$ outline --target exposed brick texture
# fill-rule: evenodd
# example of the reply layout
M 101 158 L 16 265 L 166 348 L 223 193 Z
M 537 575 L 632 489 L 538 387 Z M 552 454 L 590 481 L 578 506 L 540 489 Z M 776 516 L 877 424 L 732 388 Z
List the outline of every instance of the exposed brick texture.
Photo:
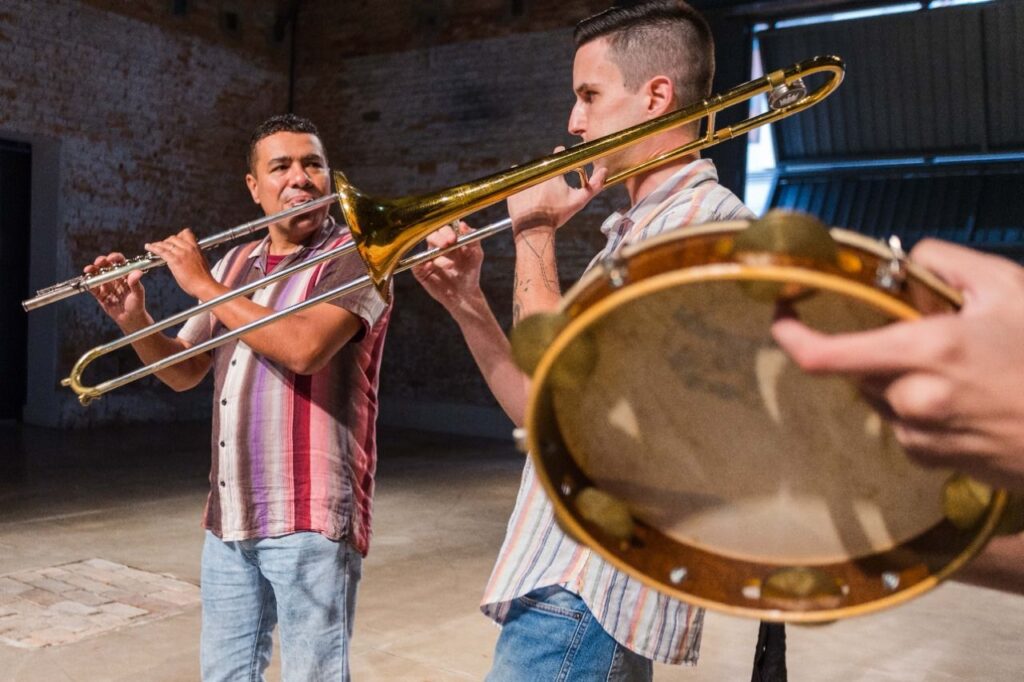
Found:
M 5 2 L 0 10 L 0 137 L 57 139 L 60 143 L 60 186 L 56 249 L 59 278 L 71 276 L 94 254 L 111 250 L 139 253 L 144 242 L 190 224 L 201 236 L 255 217 L 242 181 L 242 155 L 250 129 L 266 116 L 285 110 L 293 96 L 293 109 L 319 124 L 333 165 L 367 193 L 398 196 L 449 187 L 546 154 L 556 145 L 575 142 L 565 130 L 571 103 L 572 27 L 577 19 L 606 7 L 608 1 L 452 0 L 437 2 L 192 2 L 183 16 L 173 15 L 171 1 L 57 0 L 50 2 Z M 386 346 L 381 400 L 396 398 L 494 406 L 453 323 L 407 274 L 396 281 L 397 306 Z M 84 411 L 70 396 L 61 399 L 58 424 L 78 426 L 101 422 L 203 417 L 208 411 L 208 390 L 177 395 L 149 380 L 118 390 Z M 117 334 L 91 300 L 80 297 L 61 303 L 57 361 L 62 375 L 83 350 Z M 612 207 L 626 202 L 620 189 L 599 198 L 561 234 L 559 245 L 564 286 L 572 283 L 603 240 L 596 227 Z M 484 286 L 503 324 L 509 324 L 512 262 L 509 235 L 485 244 Z M 165 272 L 146 275 L 151 308 L 162 315 L 188 303 Z M 97 362 L 98 377 L 134 366 L 132 355 Z M 294 81 L 290 81 L 292 25 L 287 22 L 289 7 L 296 7 Z M 501 205 L 470 218 L 478 226 L 505 216 Z M 235 14 L 234 31 L 225 13 Z
M 298 25 L 300 34 L 309 46 L 317 46 L 319 50 L 303 50 L 299 64 L 305 67 L 328 54 L 333 58 L 408 51 L 448 44 L 571 27 L 580 19 L 602 10 L 612 4 L 607 0 L 442 0 L 410 2 L 380 2 L 372 0 L 359 0 L 342 3 L 302 2 Z
M 164 0 L 136 3 L 54 0 L 48 2 L 6 1 L 0 14 L 0 135 L 60 140 L 59 224 L 55 231 L 59 279 L 69 277 L 96 254 L 118 249 L 132 255 L 142 252 L 142 243 L 190 224 L 202 235 L 255 216 L 244 185 L 244 148 L 253 125 L 287 106 L 287 48 L 267 40 L 240 41 L 221 34 L 211 15 L 172 16 Z M 61 402 L 60 424 L 80 424 L 110 420 L 200 417 L 209 411 L 195 396 L 175 396 L 150 380 L 143 387 L 114 392 L 85 411 L 69 397 Z M 59 303 L 58 365 L 63 374 L 82 350 L 114 337 L 114 329 L 91 300 L 80 297 Z M 151 273 L 147 293 L 155 311 L 179 310 L 186 302 L 166 273 Z M 99 363 L 97 377 L 118 364 L 131 366 L 131 359 Z

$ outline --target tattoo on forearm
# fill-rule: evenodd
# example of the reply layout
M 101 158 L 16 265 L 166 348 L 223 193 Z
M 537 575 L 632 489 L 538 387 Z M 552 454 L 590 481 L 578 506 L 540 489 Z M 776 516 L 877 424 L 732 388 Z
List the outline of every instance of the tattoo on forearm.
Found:
M 521 282 L 518 272 L 514 274 L 513 295 L 513 308 L 512 312 L 513 320 L 513 325 L 518 324 L 521 319 L 523 306 L 522 295 L 529 291 L 529 278 Z
M 539 266 L 538 269 L 541 273 L 542 277 L 542 283 L 547 290 L 552 292 L 559 293 L 559 286 L 556 268 L 552 268 L 550 272 L 545 267 L 545 258 L 548 254 L 549 250 L 553 248 L 554 240 L 554 233 L 548 235 L 538 250 L 531 240 L 526 240 L 525 244 L 529 249 L 535 258 Z M 529 280 L 523 283 L 523 292 L 528 290 Z
M 539 248 L 528 239 L 524 242 L 536 261 L 536 268 L 541 274 L 541 284 L 544 289 L 557 295 L 561 293 L 557 275 L 557 266 L 552 257 L 552 267 L 547 267 L 545 259 L 553 248 L 555 235 L 551 233 L 544 239 Z M 517 270 L 514 277 L 513 292 L 513 326 L 520 321 L 525 304 L 523 300 L 524 295 L 530 292 L 533 279 L 528 277 L 521 279 Z

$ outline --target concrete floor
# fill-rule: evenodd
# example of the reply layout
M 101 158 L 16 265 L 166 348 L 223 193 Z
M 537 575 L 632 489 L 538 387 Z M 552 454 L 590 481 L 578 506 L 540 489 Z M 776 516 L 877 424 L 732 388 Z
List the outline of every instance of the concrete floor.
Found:
M 522 459 L 505 443 L 416 433 L 384 433 L 382 437 L 373 544 L 360 589 L 352 663 L 355 679 L 436 681 L 481 679 L 487 670 L 497 630 L 477 611 L 477 602 L 500 542 L 516 489 Z M 205 494 L 207 459 L 205 424 L 110 429 L 70 433 L 0 424 L 0 575 L 98 558 L 198 584 L 201 536 L 199 521 Z M 1024 680 L 1024 599 L 951 582 L 908 605 L 884 613 L 825 626 L 788 628 L 790 680 Z M 197 679 L 198 606 L 173 616 L 62 645 L 34 649 L 0 645 L 0 681 L 172 681 Z M 657 666 L 657 680 L 748 680 L 757 623 L 709 613 L 699 667 L 686 669 Z M 275 664 L 268 679 L 280 678 Z

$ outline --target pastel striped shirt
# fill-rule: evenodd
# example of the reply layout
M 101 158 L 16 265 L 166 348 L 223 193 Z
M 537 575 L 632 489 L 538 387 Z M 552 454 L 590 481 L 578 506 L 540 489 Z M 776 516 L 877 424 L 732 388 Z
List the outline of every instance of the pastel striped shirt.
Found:
M 363 323 L 363 330 L 341 348 L 322 370 L 310 375 L 299 375 L 256 353 L 242 341 L 231 342 L 214 350 L 214 402 L 213 406 L 211 488 L 204 516 L 204 526 L 226 541 L 280 536 L 300 531 L 316 531 L 333 540 L 347 540 L 364 556 L 369 549 L 376 454 L 375 430 L 379 370 L 389 309 L 371 286 L 330 302 L 355 314 Z M 253 302 L 278 310 L 327 291 L 366 273 L 362 260 L 354 252 L 308 269 L 253 293 Z M 211 270 L 215 278 L 231 288 L 264 276 L 269 238 L 232 248 Z M 350 240 L 348 232 L 329 218 L 307 244 L 285 258 L 278 269 L 302 262 Z M 212 313 L 189 320 L 178 335 L 193 345 L 227 331 Z
M 556 524 L 551 505 L 535 473 L 531 458 L 526 461 L 515 507 L 508 525 L 506 536 L 483 597 L 481 610 L 500 624 L 507 617 L 512 601 L 534 590 L 558 584 L 580 596 L 603 628 L 620 644 L 641 655 L 662 663 L 697 663 L 704 611 L 665 596 L 614 568 L 595 553 L 567 537 Z M 754 216 L 732 192 L 718 184 L 716 168 L 709 159 L 699 159 L 680 169 L 629 211 L 610 215 L 601 228 L 608 238 L 605 248 L 596 256 L 589 267 L 620 250 L 624 245 L 684 226 L 717 221 L 750 218 Z

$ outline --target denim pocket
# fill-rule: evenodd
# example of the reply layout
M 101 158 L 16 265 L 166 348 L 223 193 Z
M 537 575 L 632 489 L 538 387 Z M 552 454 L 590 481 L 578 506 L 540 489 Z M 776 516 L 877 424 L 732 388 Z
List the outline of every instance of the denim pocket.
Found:
M 579 597 L 557 586 L 535 590 L 516 599 L 519 606 L 524 609 L 543 612 L 549 614 L 578 621 L 582 619 L 585 607 Z

